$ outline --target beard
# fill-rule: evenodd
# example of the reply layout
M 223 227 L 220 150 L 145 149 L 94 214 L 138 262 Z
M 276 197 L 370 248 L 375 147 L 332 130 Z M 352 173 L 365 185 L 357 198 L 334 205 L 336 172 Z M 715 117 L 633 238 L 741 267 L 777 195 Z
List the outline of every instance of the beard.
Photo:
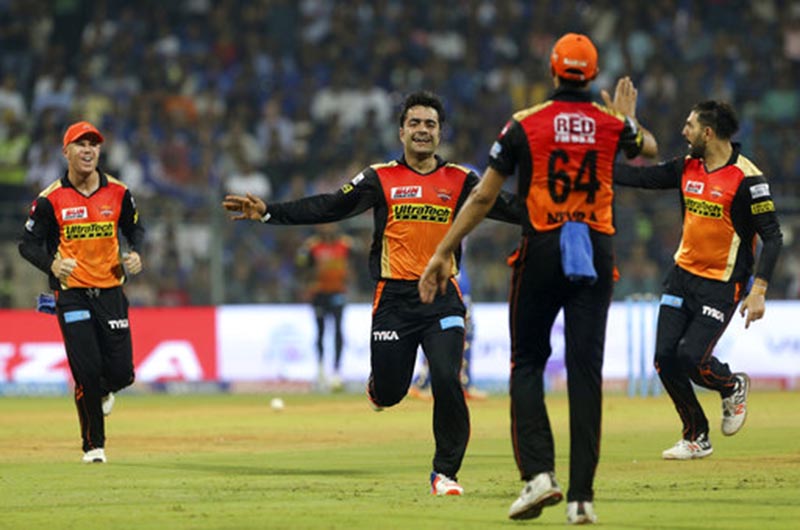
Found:
M 696 159 L 703 158 L 705 154 L 706 148 L 705 143 L 700 143 L 699 141 L 695 142 L 690 142 L 689 149 L 689 156 Z

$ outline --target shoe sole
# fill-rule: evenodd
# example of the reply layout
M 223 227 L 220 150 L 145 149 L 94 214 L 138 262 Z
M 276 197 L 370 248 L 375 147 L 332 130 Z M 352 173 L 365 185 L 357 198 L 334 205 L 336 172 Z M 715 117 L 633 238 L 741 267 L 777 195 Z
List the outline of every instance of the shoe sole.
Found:
M 662 459 L 667 460 L 672 460 L 681 461 L 705 458 L 709 456 L 713 453 L 713 449 L 708 452 L 703 454 L 693 454 L 688 457 L 684 457 L 684 458 L 671 455 L 666 455 L 662 453 Z
M 541 515 L 543 508 L 555 505 L 563 500 L 563 492 L 554 492 L 533 504 L 523 510 L 511 515 L 510 513 L 509 518 L 513 520 L 525 520 L 537 518 Z
M 744 373 L 743 372 L 735 375 L 743 376 L 745 383 L 745 406 L 744 417 L 736 430 L 727 433 L 724 429 L 721 429 L 722 434 L 726 436 L 733 436 L 741 430 L 745 423 L 747 416 L 747 409 L 746 405 L 748 397 L 749 397 L 750 379 L 748 375 Z

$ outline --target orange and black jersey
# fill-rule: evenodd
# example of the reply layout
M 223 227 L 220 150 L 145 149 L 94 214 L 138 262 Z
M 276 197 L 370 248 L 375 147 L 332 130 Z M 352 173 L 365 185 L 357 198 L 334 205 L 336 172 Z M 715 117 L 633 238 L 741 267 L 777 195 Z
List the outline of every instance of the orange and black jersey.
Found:
M 128 188 L 120 181 L 104 173 L 98 168 L 100 183 L 98 189 L 89 196 L 85 196 L 73 187 L 66 175 L 46 188 L 33 203 L 19 245 L 21 255 L 39 269 L 48 274 L 50 286 L 53 290 L 76 288 L 108 288 L 120 286 L 126 279 L 121 265 L 119 232 L 125 237 L 131 249 L 138 252 L 144 239 L 144 229 L 140 224 L 134 200 Z M 76 259 L 77 265 L 64 285 L 51 273 L 50 266 L 56 257 Z
M 722 281 L 746 281 L 753 272 L 757 233 L 764 244 L 755 276 L 770 281 L 782 244 L 782 235 L 767 181 L 760 170 L 748 159 L 740 153 L 740 146 L 734 142 L 732 155 L 725 166 L 708 172 L 702 159 L 687 157 L 679 158 L 650 167 L 635 167 L 618 165 L 615 175 L 615 184 L 650 189 L 679 189 L 683 216 L 682 238 L 675 256 L 676 265 L 697 276 Z
M 333 222 L 357 215 L 369 209 L 373 208 L 374 230 L 369 262 L 370 272 L 373 279 L 417 280 L 469 194 L 479 181 L 478 176 L 467 168 L 447 162 L 437 156 L 437 167 L 428 174 L 417 173 L 401 159 L 368 167 L 334 193 L 317 195 L 293 201 L 268 205 L 269 222 L 279 224 L 313 224 Z M 520 223 L 520 210 L 514 195 L 503 192 L 490 211 L 489 217 L 514 224 Z M 460 255 L 460 248 L 454 257 L 453 273 L 456 273 Z
M 308 267 L 313 269 L 314 278 L 311 290 L 314 293 L 333 294 L 346 292 L 349 275 L 349 260 L 353 243 L 351 237 L 344 235 L 338 235 L 333 238 L 325 238 L 315 235 L 306 240 L 298 253 L 297 260 L 298 265 Z
M 528 234 L 555 230 L 568 221 L 580 221 L 588 224 L 591 229 L 609 235 L 614 235 L 613 214 L 613 170 L 617 153 L 621 150 L 630 158 L 637 156 L 641 151 L 644 139 L 642 131 L 624 115 L 591 101 L 589 92 L 562 88 L 555 91 L 550 99 L 536 106 L 517 112 L 505 126 L 490 151 L 489 165 L 503 175 L 511 175 L 517 172 L 519 198 L 524 200 L 526 214 L 523 221 L 523 233 Z

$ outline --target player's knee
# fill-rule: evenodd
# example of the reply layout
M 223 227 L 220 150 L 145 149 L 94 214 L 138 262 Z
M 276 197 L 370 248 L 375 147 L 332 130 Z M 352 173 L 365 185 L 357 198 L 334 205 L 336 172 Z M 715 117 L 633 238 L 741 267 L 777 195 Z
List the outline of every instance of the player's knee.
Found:
M 106 376 L 110 387 L 115 392 L 131 385 L 135 379 L 135 373 L 132 367 L 125 367 L 111 370 Z

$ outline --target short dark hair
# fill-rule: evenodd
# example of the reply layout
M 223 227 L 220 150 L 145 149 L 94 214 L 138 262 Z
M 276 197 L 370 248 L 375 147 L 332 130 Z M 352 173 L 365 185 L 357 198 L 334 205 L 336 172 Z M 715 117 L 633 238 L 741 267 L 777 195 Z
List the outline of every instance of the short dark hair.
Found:
M 405 98 L 399 117 L 399 125 L 402 127 L 409 109 L 415 106 L 422 106 L 432 108 L 437 111 L 440 128 L 445 121 L 445 111 L 441 98 L 432 92 L 428 91 L 418 91 L 410 94 Z
M 729 140 L 739 129 L 739 122 L 735 112 L 730 104 L 713 100 L 707 100 L 694 105 L 692 109 L 696 114 L 699 123 L 704 126 L 710 127 L 721 140 Z

